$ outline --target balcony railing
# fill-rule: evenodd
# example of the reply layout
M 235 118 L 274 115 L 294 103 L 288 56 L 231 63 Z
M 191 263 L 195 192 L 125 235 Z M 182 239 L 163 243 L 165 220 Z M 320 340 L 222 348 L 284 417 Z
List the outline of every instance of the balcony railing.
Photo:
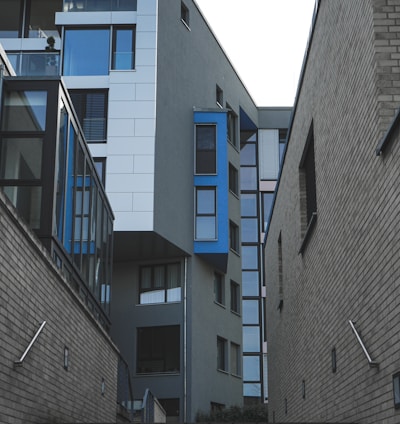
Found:
M 63 8 L 64 12 L 77 12 L 100 11 L 137 11 L 137 0 L 64 0 L 64 4 Z
M 60 69 L 59 52 L 55 51 L 50 52 L 9 53 L 8 57 L 18 77 L 19 76 L 55 76 L 60 75 Z

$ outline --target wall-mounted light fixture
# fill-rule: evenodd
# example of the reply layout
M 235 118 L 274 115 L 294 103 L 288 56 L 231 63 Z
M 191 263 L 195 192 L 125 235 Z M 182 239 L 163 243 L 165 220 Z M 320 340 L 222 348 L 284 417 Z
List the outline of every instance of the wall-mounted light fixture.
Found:
M 65 346 L 64 349 L 64 363 L 63 365 L 65 370 L 68 370 L 69 366 L 69 350 L 67 346 Z

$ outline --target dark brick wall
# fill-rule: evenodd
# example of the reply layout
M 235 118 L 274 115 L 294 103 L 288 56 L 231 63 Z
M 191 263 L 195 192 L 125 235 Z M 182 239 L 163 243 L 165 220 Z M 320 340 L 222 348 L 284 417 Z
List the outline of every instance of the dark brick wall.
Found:
M 276 422 L 321 422 L 400 423 L 400 411 L 395 409 L 392 388 L 392 376 L 400 370 L 400 301 L 400 165 L 400 140 L 397 135 L 380 157 L 376 156 L 375 150 L 400 104 L 400 0 L 321 0 L 315 28 L 293 124 L 266 246 L 267 319 L 269 366 L 269 407 L 271 422 L 274 413 Z M 302 216 L 299 167 L 312 121 L 314 126 L 317 209 L 318 217 L 303 254 L 298 254 L 305 228 Z M 354 321 L 373 360 L 379 362 L 379 368 L 371 368 L 349 325 L 349 319 Z M 279 311 L 279 265 L 278 242 L 280 234 L 282 249 L 283 310 Z M 331 352 L 335 347 L 337 356 L 337 371 L 332 373 Z
M 53 264 L 47 252 L 33 234 L 18 219 L 13 209 L 0 193 L 0 423 L 112 422 L 116 421 L 117 397 L 116 392 L 118 353 L 110 338 L 92 317 L 78 297 L 70 288 Z M 14 368 L 14 361 L 19 359 L 43 321 L 47 322 L 21 367 Z M 64 369 L 64 346 L 69 348 L 69 369 Z M 101 394 L 102 378 L 105 383 L 105 393 Z

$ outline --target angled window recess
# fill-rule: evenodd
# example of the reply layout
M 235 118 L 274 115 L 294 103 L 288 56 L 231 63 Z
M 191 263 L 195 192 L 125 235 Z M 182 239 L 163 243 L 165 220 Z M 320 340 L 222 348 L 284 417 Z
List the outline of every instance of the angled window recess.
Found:
M 301 232 L 303 235 L 303 239 L 298 253 L 303 253 L 312 231 L 315 225 L 317 217 L 316 179 L 315 174 L 314 138 L 313 124 L 311 124 L 306 143 L 300 163 L 299 169 L 300 187 L 300 199 L 301 221 Z
M 378 145 L 375 150 L 376 155 L 379 156 L 383 153 L 385 149 L 390 142 L 399 131 L 400 119 L 400 109 L 399 109 L 396 114 L 391 123 L 388 129 L 382 139 Z
M 181 20 L 184 25 L 190 30 L 189 23 L 190 23 L 190 19 L 189 11 L 188 7 L 182 2 L 181 3 Z

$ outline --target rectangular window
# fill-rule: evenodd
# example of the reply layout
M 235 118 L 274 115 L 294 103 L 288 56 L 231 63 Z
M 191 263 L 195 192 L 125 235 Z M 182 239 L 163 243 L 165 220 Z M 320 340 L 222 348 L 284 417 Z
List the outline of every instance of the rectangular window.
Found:
M 239 345 L 235 343 L 231 342 L 230 357 L 230 370 L 231 374 L 238 376 L 242 375 L 241 374 L 241 362 L 240 345 Z
M 239 284 L 231 280 L 230 284 L 231 304 L 231 311 L 236 313 L 240 313 L 240 288 Z
M 208 240 L 217 238 L 216 219 L 216 187 L 196 187 L 196 211 L 195 234 L 195 238 L 198 240 Z
M 196 170 L 196 174 L 216 174 L 216 125 L 196 125 L 196 162 L 195 166 Z
M 142 327 L 137 329 L 137 366 L 136 371 L 138 374 L 153 373 L 179 373 L 180 369 L 180 325 L 174 325 L 172 326 Z
M 215 302 L 220 303 L 218 304 L 224 305 L 225 303 L 224 277 L 222 274 L 215 272 L 214 275 L 214 296 Z
M 238 253 L 239 251 L 239 228 L 236 224 L 231 221 L 229 226 L 230 228 L 230 248 L 236 252 Z
M 76 12 L 99 11 L 137 11 L 137 0 L 90 0 L 78 1 L 64 0 L 64 12 Z
M 105 187 L 106 179 L 106 158 L 104 157 L 96 157 L 98 158 L 93 158 L 96 170 L 99 177 L 104 187 Z
M 112 61 L 112 65 L 111 69 L 116 70 L 130 70 L 134 69 L 135 65 L 135 27 L 114 27 L 113 30 Z
M 238 174 L 238 170 L 231 164 L 229 164 L 229 188 L 231 192 L 237 195 L 238 195 L 239 189 Z
M 190 23 L 189 18 L 189 10 L 186 5 L 182 2 L 181 3 L 181 20 L 188 28 Z
M 76 112 L 77 114 L 87 142 L 106 142 L 108 102 L 108 90 L 70 90 L 69 92 Z
M 223 338 L 219 337 L 217 337 L 217 369 L 221 371 L 228 371 L 227 366 L 227 340 Z
M 140 269 L 139 302 L 141 304 L 151 304 L 177 302 L 181 302 L 181 280 L 180 263 L 173 263 L 171 264 L 166 264 L 143 266 Z
M 65 29 L 64 47 L 63 75 L 72 76 L 108 75 L 110 64 L 110 28 L 96 28 L 92 29 Z

